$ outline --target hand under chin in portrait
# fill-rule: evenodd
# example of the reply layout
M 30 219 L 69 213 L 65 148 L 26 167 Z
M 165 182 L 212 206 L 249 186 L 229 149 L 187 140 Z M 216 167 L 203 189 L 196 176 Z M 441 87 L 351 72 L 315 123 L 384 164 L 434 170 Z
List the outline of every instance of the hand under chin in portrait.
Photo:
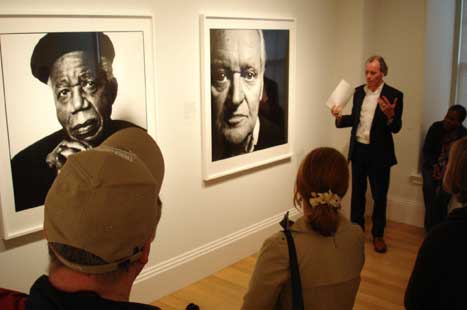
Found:
M 80 111 L 79 113 L 71 114 L 67 122 L 62 125 L 67 134 L 67 138 L 62 140 L 46 157 L 46 161 L 49 167 L 56 169 L 58 173 L 70 155 L 86 150 L 90 149 L 95 146 L 99 145 L 103 135 L 106 122 L 104 120 L 102 116 L 96 110 L 91 108 L 85 111 Z
M 91 146 L 85 142 L 75 141 L 62 140 L 54 149 L 54 150 L 47 155 L 46 160 L 49 167 L 56 169 L 57 173 L 59 173 L 61 169 L 70 155 L 75 154 L 79 152 L 84 151 L 91 148 Z

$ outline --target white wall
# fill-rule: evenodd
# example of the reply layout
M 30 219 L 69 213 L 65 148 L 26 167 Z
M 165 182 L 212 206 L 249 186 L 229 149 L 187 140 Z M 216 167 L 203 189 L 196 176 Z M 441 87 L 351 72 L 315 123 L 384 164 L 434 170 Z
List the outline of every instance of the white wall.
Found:
M 423 97 L 424 83 L 425 37 L 425 0 L 406 1 L 400 0 L 386 1 L 378 0 L 373 12 L 376 17 L 374 27 L 376 34 L 370 42 L 371 52 L 384 55 L 389 67 L 389 73 L 386 79 L 387 83 L 396 87 L 404 92 L 403 126 L 401 131 L 394 136 L 398 163 L 391 171 L 391 182 L 389 194 L 389 205 L 388 216 L 392 219 L 413 224 L 423 225 L 423 210 L 421 186 L 411 182 L 411 175 L 418 173 L 419 156 L 421 112 L 424 106 Z
M 292 190 L 297 164 L 310 149 L 319 145 L 329 145 L 329 130 L 332 126 L 323 104 L 335 80 L 335 45 L 336 1 L 286 1 L 274 0 L 254 1 L 246 0 L 234 1 L 153 1 L 135 0 L 130 2 L 121 0 L 68 2 L 53 0 L 42 1 L 10 0 L 0 2 L 0 13 L 131 14 L 145 12 L 154 15 L 155 31 L 156 116 L 158 132 L 157 137 L 166 159 L 166 173 L 162 193 L 164 203 L 163 216 L 147 267 L 139 279 L 132 296 L 134 300 L 149 301 L 211 273 L 257 250 L 265 236 L 279 228 L 276 224 L 284 211 L 292 207 Z M 199 17 L 201 13 L 214 15 L 297 18 L 296 80 L 294 138 L 294 155 L 292 159 L 236 175 L 208 185 L 202 182 L 201 167 L 201 130 Z M 47 264 L 46 246 L 40 232 L 33 235 L 7 242 L 0 242 L 0 286 L 27 291 L 34 280 L 45 271 Z
M 443 118 L 447 110 L 450 105 L 453 55 L 454 36 L 455 32 L 455 22 L 456 16 L 455 12 L 457 0 L 447 0 L 443 1 L 427 0 L 426 9 L 426 34 L 425 89 L 425 96 L 423 113 L 422 132 L 424 135 L 431 124 Z

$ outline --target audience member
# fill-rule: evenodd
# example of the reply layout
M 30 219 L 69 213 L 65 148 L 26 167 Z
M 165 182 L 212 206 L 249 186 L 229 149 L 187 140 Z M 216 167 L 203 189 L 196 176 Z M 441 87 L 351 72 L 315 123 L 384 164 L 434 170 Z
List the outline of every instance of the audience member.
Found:
M 364 262 L 364 234 L 359 226 L 351 223 L 337 211 L 341 208 L 341 199 L 348 189 L 349 173 L 346 160 L 342 154 L 331 148 L 318 148 L 308 154 L 299 168 L 295 184 L 294 206 L 302 208 L 304 214 L 290 228 L 295 243 L 305 309 L 352 309 L 360 281 L 360 275 Z M 289 270 L 289 258 L 287 242 L 282 232 L 278 232 L 267 239 L 262 247 L 241 309 L 249 310 L 292 309 L 292 285 Z
M 466 116 L 466 111 L 464 107 L 460 105 L 454 105 L 449 108 L 447 113 L 442 121 L 438 121 L 432 124 L 428 131 L 424 142 L 422 171 L 423 181 L 423 194 L 425 206 L 425 218 L 424 222 L 427 233 L 434 226 L 444 220 L 447 214 L 447 209 L 451 196 L 450 194 L 443 190 L 442 181 L 448 158 L 450 148 L 453 142 L 467 135 L 467 130 L 462 124 Z
M 164 161 L 160 150 L 156 143 L 144 130 L 136 128 L 127 128 L 119 131 L 108 138 L 98 147 L 71 155 L 65 163 L 46 196 L 44 216 L 44 231 L 47 241 L 50 259 L 48 276 L 43 275 L 33 284 L 26 302 L 26 309 L 159 309 L 156 307 L 137 303 L 129 302 L 129 296 L 134 281 L 148 261 L 151 243 L 155 239 L 156 230 L 161 214 L 161 203 L 159 195 L 164 173 Z
M 464 244 L 467 240 L 467 136 L 452 144 L 443 181 L 443 187 L 463 206 L 452 211 L 444 222 L 434 227 L 427 236 L 420 249 L 405 294 L 405 305 L 407 310 L 418 309 L 445 309 L 454 310 L 467 309 L 467 300 L 465 296 L 465 279 L 467 279 L 467 252 L 464 248 Z

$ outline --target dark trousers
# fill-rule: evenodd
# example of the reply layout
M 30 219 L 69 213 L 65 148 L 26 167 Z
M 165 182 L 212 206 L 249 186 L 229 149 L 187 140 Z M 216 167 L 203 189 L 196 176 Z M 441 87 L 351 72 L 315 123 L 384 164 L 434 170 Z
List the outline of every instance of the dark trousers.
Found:
M 390 174 L 390 166 L 381 167 L 377 165 L 378 158 L 373 158 L 370 145 L 356 143 L 354 151 L 351 159 L 352 165 L 352 186 L 351 209 L 351 221 L 361 226 L 364 231 L 365 224 L 365 210 L 367 183 L 367 178 L 369 179 L 371 191 L 374 203 L 372 218 L 373 225 L 372 232 L 373 237 L 383 237 L 386 223 L 387 193 L 389 188 Z
M 443 190 L 441 182 L 442 181 L 432 180 L 433 168 L 422 167 L 423 187 L 423 194 L 425 209 L 425 213 L 424 224 L 426 232 L 428 232 L 436 225 L 442 222 L 446 218 L 447 214 L 448 205 L 451 197 L 451 195 Z

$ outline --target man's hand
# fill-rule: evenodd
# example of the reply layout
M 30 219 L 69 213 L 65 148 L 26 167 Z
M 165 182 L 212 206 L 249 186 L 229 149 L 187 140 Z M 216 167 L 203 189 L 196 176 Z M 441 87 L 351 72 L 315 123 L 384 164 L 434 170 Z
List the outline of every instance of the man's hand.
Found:
M 331 110 L 332 115 L 337 119 L 335 120 L 340 120 L 341 116 L 342 118 L 341 111 L 341 107 L 337 105 L 334 105 Z
M 378 103 L 382 111 L 386 116 L 388 120 L 392 120 L 394 118 L 395 114 L 395 108 L 398 100 L 397 96 L 393 101 L 393 103 L 390 102 L 387 97 L 383 96 L 383 97 L 378 98 Z
M 65 163 L 67 158 L 71 155 L 91 148 L 91 146 L 84 142 L 62 140 L 54 149 L 53 151 L 48 154 L 46 158 L 46 162 L 50 168 L 56 168 L 58 174 Z

